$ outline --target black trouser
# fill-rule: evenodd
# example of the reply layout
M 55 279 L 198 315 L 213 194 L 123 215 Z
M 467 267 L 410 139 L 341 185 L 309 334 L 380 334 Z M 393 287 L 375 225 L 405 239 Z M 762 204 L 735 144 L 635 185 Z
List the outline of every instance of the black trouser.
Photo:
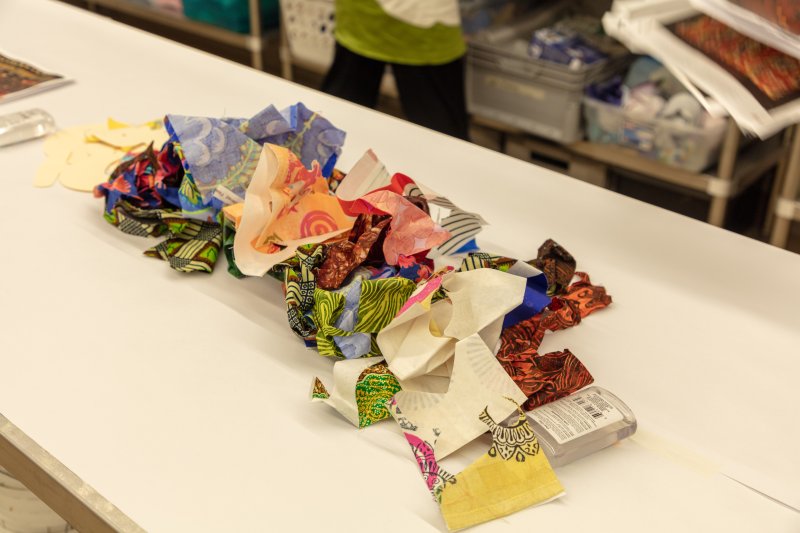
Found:
M 411 66 L 391 63 L 404 114 L 411 122 L 463 139 L 468 139 L 468 121 L 464 91 L 464 59 L 460 59 L 443 65 L 427 66 Z M 337 43 L 334 61 L 323 83 L 322 91 L 371 108 L 376 106 L 385 63 L 358 55 Z

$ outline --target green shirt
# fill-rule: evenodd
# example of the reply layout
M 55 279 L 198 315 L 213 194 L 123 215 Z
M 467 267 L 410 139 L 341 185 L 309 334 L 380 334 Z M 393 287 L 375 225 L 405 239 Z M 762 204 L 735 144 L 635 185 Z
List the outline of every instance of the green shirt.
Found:
M 335 38 L 341 45 L 355 53 L 369 58 L 385 62 L 409 65 L 438 65 L 451 62 L 464 55 L 466 48 L 460 26 L 447 26 L 437 23 L 426 29 L 406 23 L 392 17 L 383 10 L 376 0 L 336 0 L 336 13 Z

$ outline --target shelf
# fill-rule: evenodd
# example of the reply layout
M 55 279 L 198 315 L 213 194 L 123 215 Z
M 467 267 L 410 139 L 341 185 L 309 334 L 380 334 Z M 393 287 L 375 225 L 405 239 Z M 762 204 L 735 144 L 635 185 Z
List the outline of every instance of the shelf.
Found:
M 263 65 L 261 55 L 264 48 L 264 39 L 260 27 L 261 20 L 258 0 L 249 0 L 251 22 L 251 33 L 244 34 L 202 22 L 193 20 L 167 11 L 131 2 L 127 0 L 86 0 L 89 9 L 94 11 L 98 7 L 104 8 L 150 22 L 210 39 L 214 41 L 249 51 L 251 55 L 251 65 L 261 71 Z M 259 28 L 259 32 L 253 32 L 252 28 Z

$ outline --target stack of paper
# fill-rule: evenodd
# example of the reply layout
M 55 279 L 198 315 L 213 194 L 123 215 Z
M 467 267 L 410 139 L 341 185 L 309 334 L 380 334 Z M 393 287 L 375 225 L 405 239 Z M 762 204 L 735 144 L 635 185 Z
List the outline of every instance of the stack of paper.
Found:
M 753 40 L 718 20 L 709 18 L 695 9 L 689 0 L 616 0 L 611 10 L 604 17 L 603 22 L 607 33 L 620 40 L 634 52 L 653 55 L 675 75 L 712 115 L 730 114 L 743 130 L 763 138 L 769 137 L 787 126 L 800 122 L 800 60 L 758 41 Z

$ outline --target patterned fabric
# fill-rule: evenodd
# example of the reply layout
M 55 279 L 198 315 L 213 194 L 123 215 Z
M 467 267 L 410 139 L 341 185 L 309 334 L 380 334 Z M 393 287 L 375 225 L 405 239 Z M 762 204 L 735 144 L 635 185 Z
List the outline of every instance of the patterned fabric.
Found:
M 448 529 L 452 531 L 458 530 L 511 514 L 527 507 L 548 501 L 563 494 L 563 489 L 544 454 L 524 413 L 520 409 L 518 418 L 510 427 L 497 424 L 485 408 L 475 415 L 491 430 L 492 444 L 486 453 L 455 476 L 438 465 L 435 451 L 437 439 L 442 435 L 438 429 L 421 427 L 399 410 L 396 402 L 392 400 L 387 405 L 389 411 L 401 426 L 428 489 L 439 504 Z
M 518 419 L 510 426 L 501 426 L 489 415 L 488 409 L 484 409 L 479 416 L 480 420 L 488 426 L 493 435 L 493 443 L 487 453 L 491 457 L 499 456 L 507 461 L 513 458 L 518 462 L 524 462 L 527 457 L 534 457 L 540 452 L 540 447 L 533 431 L 523 411 L 519 409 Z
M 548 287 L 547 294 L 551 296 L 557 295 L 561 293 L 567 288 L 575 273 L 577 262 L 571 254 L 552 239 L 548 239 L 538 250 L 537 258 L 533 262 L 534 266 L 544 273 L 548 281 Z
M 216 262 L 222 242 L 222 231 L 219 224 L 196 221 L 183 218 L 178 210 L 142 209 L 132 205 L 124 200 L 119 200 L 109 213 L 105 214 L 105 219 L 125 233 L 144 237 L 168 234 L 169 238 L 144 252 L 146 256 L 162 259 L 168 262 L 173 269 L 183 272 L 212 272 Z
M 362 271 L 346 286 L 336 292 L 345 295 L 344 308 L 334 322 L 334 326 L 344 331 L 353 332 L 351 335 L 344 336 L 334 335 L 333 339 L 336 345 L 341 351 L 345 358 L 350 359 L 358 358 L 368 354 L 372 347 L 372 338 L 370 334 L 354 332 L 355 325 L 358 321 L 358 313 L 359 301 L 361 297 L 362 281 L 369 278 L 368 272 Z
M 319 378 L 314 378 L 312 389 L 312 398 L 326 400 L 330 398 L 330 394 Z
M 355 387 L 355 395 L 359 419 L 359 427 L 363 428 L 391 416 L 385 404 L 401 389 L 399 383 L 386 364 L 382 362 L 365 369 L 360 376 Z
M 442 497 L 442 493 L 447 484 L 454 484 L 458 481 L 455 476 L 440 468 L 436 460 L 432 445 L 426 441 L 411 433 L 403 433 L 411 448 L 428 489 L 437 503 L 441 504 Z
M 432 250 L 432 257 L 440 255 L 446 255 L 465 252 L 470 248 L 476 249 L 474 238 L 482 229 L 486 222 L 480 215 L 460 209 L 447 198 L 430 192 L 426 195 L 411 179 L 405 176 L 410 183 L 404 187 L 403 195 L 412 199 L 416 198 L 424 200 L 437 207 L 447 211 L 447 215 L 441 217 L 440 225 L 450 234 L 449 238 L 437 247 Z M 430 210 L 425 211 L 430 214 Z
M 280 111 L 280 118 L 276 116 L 272 106 L 261 113 L 268 117 L 263 134 L 256 135 L 253 131 L 256 124 L 265 121 L 250 119 L 248 133 L 261 144 L 267 143 L 282 146 L 293 152 L 307 168 L 311 168 L 314 161 L 318 162 L 321 167 L 323 176 L 327 178 L 333 175 L 334 168 L 340 154 L 346 135 L 344 131 L 337 128 L 329 121 L 317 113 L 306 108 L 304 104 L 299 103 Z
M 588 274 L 578 272 L 579 280 L 569 286 L 562 298 L 554 298 L 549 307 L 540 314 L 503 331 L 501 338 L 501 345 L 496 357 L 508 374 L 528 398 L 524 405 L 525 410 L 530 410 L 570 394 L 593 382 L 593 378 L 586 367 L 568 350 L 539 355 L 538 350 L 546 331 L 556 331 L 577 325 L 586 315 L 610 305 L 611 299 L 602 287 L 591 285 Z
M 179 155 L 171 145 L 166 145 L 160 150 L 156 150 L 151 143 L 146 149 L 131 159 L 120 164 L 110 175 L 106 183 L 98 185 L 94 191 L 94 197 L 105 197 L 105 214 L 110 213 L 119 202 L 124 200 L 127 205 L 142 209 L 174 209 L 179 207 L 178 191 L 183 175 Z
M 756 98 L 767 109 L 771 109 L 800 97 L 800 60 L 761 43 L 742 34 L 722 23 L 705 15 L 701 15 L 675 24 L 669 27 L 677 36 L 713 60 L 744 84 Z
M 299 249 L 292 261 L 283 266 L 284 270 L 284 280 L 285 300 L 289 324 L 292 330 L 305 341 L 307 345 L 313 345 L 314 338 L 317 331 L 316 325 L 310 314 L 315 303 L 314 296 L 316 285 L 314 269 L 324 258 L 324 247 L 317 245 Z
M 381 358 L 362 358 L 338 361 L 334 365 L 333 372 L 334 386 L 330 391 L 318 377 L 312 383 L 311 400 L 328 404 L 352 424 L 359 428 L 367 427 L 390 416 L 385 404 L 400 390 L 400 385 Z
M 168 262 L 173 269 L 183 272 L 191 272 L 198 271 L 210 273 L 214 269 L 222 242 L 222 230 L 220 224 L 186 219 L 181 219 L 181 222 L 175 221 L 171 222 L 171 237 L 144 252 L 147 256 L 161 259 Z
M 751 11 L 793 33 L 800 35 L 800 9 L 798 9 L 797 0 L 730 0 L 731 2 Z
M 402 278 L 377 279 L 361 281 L 356 321 L 352 330 L 346 330 L 336 326 L 336 321 L 345 309 L 346 298 L 343 294 L 317 288 L 313 295 L 313 319 L 317 326 L 316 341 L 320 355 L 331 357 L 345 357 L 337 343 L 335 337 L 348 337 L 359 333 L 370 334 L 370 350 L 366 355 L 370 357 L 382 355 L 373 336 L 380 331 L 392 320 L 416 287 L 415 283 Z
M 235 236 L 235 229 L 233 223 L 226 218 L 224 218 L 222 226 L 223 236 L 223 249 L 228 265 L 228 273 L 238 279 L 242 279 L 246 276 L 240 271 L 235 262 L 235 256 L 233 248 Z
M 430 216 L 407 199 L 394 192 L 387 190 L 377 190 L 366 195 L 356 202 L 351 211 L 362 214 L 386 214 L 392 216 L 389 231 L 383 243 L 383 251 L 386 263 L 390 265 L 397 265 L 401 256 L 409 257 L 421 252 L 425 252 L 441 244 L 451 237 L 449 233 L 433 221 Z
M 323 176 L 330 177 L 344 141 L 345 133 L 335 127 L 327 120 L 299 103 L 281 111 L 270 105 L 250 119 L 224 119 L 167 115 L 165 125 L 171 136 L 172 145 L 179 154 L 185 175 L 180 191 L 180 205 L 187 217 L 204 220 L 215 217 L 224 204 L 216 194 L 221 189 L 223 194 L 232 194 L 243 197 L 261 156 L 261 146 L 267 143 L 289 148 L 308 169 L 316 162 L 321 167 Z
M 321 174 L 319 165 L 315 162 L 309 170 L 290 150 L 274 145 L 265 145 L 262 160 L 248 187 L 243 204 L 236 204 L 225 207 L 226 216 L 236 217 L 231 211 L 239 212 L 234 249 L 238 268 L 247 275 L 262 276 L 276 265 L 291 258 L 300 246 L 343 238 L 353 226 L 354 219 L 345 214 L 337 198 L 328 190 L 328 182 Z
M 221 119 L 172 115 L 166 115 L 165 125 L 174 142 L 180 145 L 183 166 L 188 180 L 192 182 L 191 192 L 184 191 L 183 204 L 187 216 L 195 218 L 208 206 L 214 207 L 215 215 L 222 203 L 212 205 L 212 197 L 217 188 L 221 186 L 238 195 L 243 195 L 255 169 L 261 153 L 261 146 L 238 128 Z M 199 197 L 194 194 L 195 187 Z
M 359 215 L 347 240 L 334 243 L 328 247 L 326 259 L 317 272 L 318 284 L 321 289 L 331 290 L 339 288 L 350 273 L 367 259 L 373 247 L 378 241 L 390 221 L 390 217 L 379 215 Z

